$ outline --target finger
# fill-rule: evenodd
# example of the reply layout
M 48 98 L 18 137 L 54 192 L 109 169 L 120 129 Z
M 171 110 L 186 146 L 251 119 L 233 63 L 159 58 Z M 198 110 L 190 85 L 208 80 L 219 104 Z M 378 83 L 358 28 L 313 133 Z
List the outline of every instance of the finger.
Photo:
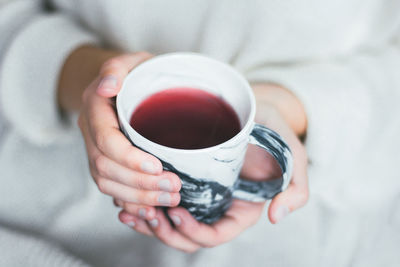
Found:
M 178 232 L 172 227 L 170 223 L 161 209 L 157 209 L 156 213 L 156 217 L 148 222 L 149 225 L 155 236 L 159 239 L 165 244 L 169 246 L 185 252 L 191 253 L 194 252 L 201 247 L 187 238 Z
M 152 236 L 154 235 L 147 224 L 146 221 L 143 220 L 131 215 L 123 210 L 118 215 L 120 221 L 136 231 L 143 234 L 148 236 Z
M 168 172 L 164 172 L 163 176 L 150 178 L 144 174 L 144 179 L 139 177 L 140 181 L 136 181 L 138 187 L 144 188 L 146 185 L 157 191 L 152 191 L 135 189 L 119 183 L 121 181 L 113 181 L 101 175 L 102 174 L 110 172 L 108 169 L 108 164 L 112 165 L 111 169 L 115 167 L 111 161 L 99 152 L 90 139 L 84 134 L 86 142 L 89 158 L 94 159 L 94 163 L 90 159 L 90 167 L 91 173 L 100 191 L 113 197 L 124 201 L 151 206 L 176 206 L 180 201 L 180 196 L 178 192 L 180 187 L 180 181 L 175 174 Z M 169 187 L 172 187 L 176 193 L 169 194 L 158 190 L 172 189 Z M 150 179 L 150 184 L 146 184 L 146 178 Z M 82 132 L 86 132 L 84 128 Z M 151 185 L 151 181 L 153 181 L 153 185 Z M 151 211 L 148 212 L 151 216 Z M 167 177 L 168 181 L 164 178 Z
M 145 174 L 141 172 L 134 171 L 123 166 L 111 160 L 105 156 L 99 156 L 96 160 L 96 167 L 99 174 L 103 177 L 109 178 L 117 182 L 137 189 L 146 190 L 160 191 L 173 192 L 178 192 L 181 188 L 181 184 L 180 180 L 177 175 L 171 172 L 164 171 L 162 174 L 157 176 Z
M 123 210 L 131 215 L 138 217 L 141 219 L 146 220 L 151 220 L 155 218 L 156 214 L 156 208 L 151 206 L 142 205 L 133 203 L 125 202 L 119 200 L 118 203 L 121 208 L 123 208 Z
M 249 144 L 248 148 L 246 152 L 245 159 L 243 166 L 241 170 L 241 177 L 251 180 L 256 181 L 263 181 L 270 180 L 281 177 L 281 170 L 279 165 L 275 158 L 269 153 L 262 148 L 255 145 Z
M 103 99 L 100 97 L 93 97 L 91 100 L 90 107 L 88 111 L 88 116 L 90 120 L 85 119 L 82 123 L 88 123 L 82 127 L 84 132 L 89 132 L 93 143 L 102 153 L 112 160 L 126 167 L 134 170 L 151 174 L 160 174 L 162 171 L 162 166 L 160 161 L 155 157 L 133 146 L 132 145 L 119 129 L 118 122 L 115 112 L 107 99 Z
M 115 198 L 113 198 L 113 202 L 114 206 L 118 207 L 122 207 L 123 205 L 123 201 L 119 200 Z
M 271 202 L 269 207 L 268 214 L 271 223 L 275 224 L 279 222 L 291 212 L 302 207 L 307 203 L 309 196 L 308 180 L 307 169 L 307 158 L 305 150 L 302 146 L 297 146 L 292 146 L 292 150 L 294 158 L 294 163 L 292 179 L 287 189 L 274 197 Z
M 91 167 L 91 171 L 94 170 L 96 174 L 100 174 L 104 173 L 104 177 L 113 179 L 123 183 L 123 179 L 127 185 L 132 185 L 134 178 L 128 177 L 130 169 L 125 168 L 117 163 L 108 158 L 98 149 L 89 132 L 87 121 L 83 115 L 79 119 L 79 124 L 84 139 L 89 161 Z M 180 190 L 181 183 L 179 178 L 172 173 L 165 172 L 166 179 L 169 179 L 170 185 L 167 181 L 157 181 L 158 185 L 161 186 L 162 190 L 167 189 L 169 185 L 172 187 L 171 191 Z M 140 165 L 132 159 L 132 165 L 137 164 L 132 168 L 139 168 L 140 171 L 150 173 L 154 171 L 152 164 L 161 164 L 159 160 L 147 153 L 143 152 L 146 157 L 149 156 L 150 160 L 154 160 L 151 164 L 144 161 Z M 127 141 L 128 151 L 133 146 Z M 133 147 L 135 151 L 139 153 L 143 151 L 139 150 Z M 135 172 L 136 176 L 140 174 L 145 175 L 144 173 Z M 122 161 L 122 156 L 118 155 L 116 151 L 115 152 L 116 156 L 120 157 Z M 160 172 L 162 171 L 157 169 L 162 167 L 157 167 L 156 173 Z M 96 176 L 93 172 L 91 176 Z M 121 134 L 118 131 L 117 134 Z M 116 176 L 117 172 L 119 176 Z M 125 139 L 124 135 L 122 138 Z M 135 155 L 140 156 L 140 154 Z
M 275 224 L 279 222 L 284 218 L 291 212 L 302 207 L 307 203 L 309 195 L 308 187 L 306 183 L 302 183 L 298 184 L 292 182 L 286 190 L 280 193 L 274 197 L 270 204 L 268 212 L 268 216 L 271 222 L 271 223 Z
M 178 205 L 180 201 L 180 193 L 170 193 L 159 191 L 151 191 L 134 189 L 134 188 L 123 185 L 109 179 L 102 177 L 97 177 L 96 179 L 97 185 L 100 191 L 105 194 L 109 195 L 115 198 L 123 201 L 142 205 L 153 206 L 162 206 L 173 207 Z
M 288 144 L 293 154 L 293 170 L 291 182 L 286 190 L 280 193 L 273 198 L 270 204 L 268 212 L 268 216 L 272 224 L 274 224 L 280 221 L 291 212 L 303 206 L 307 203 L 309 194 L 308 185 L 308 177 L 307 172 L 308 162 L 306 150 L 296 135 L 287 123 L 281 118 L 270 121 L 266 121 L 264 123 L 280 134 Z M 280 117 L 279 114 L 274 117 Z
M 153 56 L 146 52 L 137 52 L 139 53 L 126 54 L 112 58 L 104 63 L 100 71 L 101 81 L 96 91 L 100 96 L 107 97 L 113 97 L 117 95 L 121 87 L 123 80 L 128 73 L 128 72 L 141 63 L 147 60 Z
M 90 134 L 88 134 L 87 123 L 85 118 L 81 115 L 78 120 L 78 124 L 81 130 L 82 135 L 84 139 L 85 146 L 88 157 L 88 160 L 90 172 L 92 176 L 96 183 L 97 184 L 98 171 L 96 170 L 96 166 L 95 162 L 98 157 L 101 156 L 101 153 L 94 144 L 91 138 Z
M 257 221 L 261 213 L 264 203 L 251 203 L 239 200 L 235 200 L 225 216 L 215 223 L 211 225 L 209 225 L 199 222 L 192 217 L 188 211 L 183 208 L 177 208 L 169 209 L 168 213 L 175 225 L 177 230 L 192 241 L 199 244 L 204 247 L 214 247 L 220 244 L 230 241 L 251 225 Z

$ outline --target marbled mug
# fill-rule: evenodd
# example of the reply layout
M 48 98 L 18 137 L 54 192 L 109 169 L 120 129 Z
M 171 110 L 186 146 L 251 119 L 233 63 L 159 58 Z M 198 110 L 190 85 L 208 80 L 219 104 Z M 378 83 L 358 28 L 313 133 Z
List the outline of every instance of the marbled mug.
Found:
M 230 66 L 216 60 L 194 53 L 173 53 L 155 57 L 141 64 L 128 74 L 117 97 L 117 111 L 121 129 L 133 145 L 157 157 L 162 163 L 164 169 L 175 173 L 180 177 L 182 184 L 180 206 L 185 208 L 199 221 L 210 224 L 218 220 L 230 206 L 234 198 L 255 202 L 264 201 L 273 197 L 287 187 L 291 178 L 292 165 L 293 161 L 291 152 L 288 146 L 277 133 L 263 126 L 254 123 L 255 111 L 255 97 L 249 84 L 244 77 Z M 157 92 L 167 89 L 178 87 L 186 87 L 202 89 L 222 98 L 231 105 L 238 115 L 242 130 L 235 136 L 227 141 L 212 147 L 188 150 L 172 148 L 160 145 L 149 140 L 137 133 L 130 125 L 130 118 L 134 110 L 144 99 Z M 254 144 L 266 150 L 277 160 L 282 172 L 281 178 L 263 182 L 254 182 L 238 178 L 242 167 L 248 143 Z

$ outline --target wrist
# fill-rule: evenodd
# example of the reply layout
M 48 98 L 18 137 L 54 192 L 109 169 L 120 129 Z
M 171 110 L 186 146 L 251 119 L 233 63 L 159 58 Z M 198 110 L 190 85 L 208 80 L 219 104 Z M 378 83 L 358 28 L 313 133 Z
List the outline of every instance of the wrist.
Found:
M 104 49 L 92 46 L 81 46 L 72 52 L 66 60 L 61 71 L 58 86 L 57 102 L 62 111 L 76 111 L 80 109 L 81 104 L 82 94 L 85 89 L 98 75 L 101 67 L 104 62 L 111 58 L 121 54 L 120 52 Z
M 278 113 L 279 115 L 299 137 L 303 137 L 305 135 L 307 127 L 307 118 L 304 107 L 299 99 L 289 90 L 279 85 L 275 84 L 259 83 L 261 84 L 252 84 L 253 90 L 256 97 L 257 109 L 256 118 L 262 121 L 265 113 Z

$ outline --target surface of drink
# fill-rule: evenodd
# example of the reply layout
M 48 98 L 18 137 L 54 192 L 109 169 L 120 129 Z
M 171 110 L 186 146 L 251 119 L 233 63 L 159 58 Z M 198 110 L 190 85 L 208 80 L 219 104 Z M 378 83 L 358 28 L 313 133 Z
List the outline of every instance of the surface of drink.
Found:
M 232 138 L 241 130 L 239 118 L 233 108 L 225 101 L 222 98 L 200 89 L 184 87 L 171 88 L 161 91 L 150 96 L 139 104 L 137 108 L 133 111 L 130 121 L 131 126 L 141 135 L 150 140 L 161 145 L 173 148 L 184 149 L 199 149 L 214 146 L 222 143 Z

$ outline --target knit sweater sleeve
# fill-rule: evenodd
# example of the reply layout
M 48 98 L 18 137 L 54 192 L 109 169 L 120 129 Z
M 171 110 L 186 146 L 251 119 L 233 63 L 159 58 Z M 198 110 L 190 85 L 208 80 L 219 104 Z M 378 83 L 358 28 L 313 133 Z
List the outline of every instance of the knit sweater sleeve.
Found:
M 60 114 L 57 104 L 57 90 L 58 76 L 66 58 L 73 50 L 82 45 L 97 43 L 97 38 L 86 30 L 74 18 L 67 14 L 63 14 L 56 11 L 49 13 L 45 8 L 44 1 L 38 0 L 1 0 L 0 5 L 0 114 L 10 127 L 14 129 L 22 136 L 36 145 L 45 145 L 56 141 L 61 142 L 68 138 L 71 127 L 65 117 Z
M 272 82 L 280 84 L 288 88 L 303 102 L 308 118 L 308 124 L 306 144 L 311 162 L 326 170 L 340 158 L 341 162 L 351 162 L 355 156 L 366 153 L 365 149 L 371 146 L 368 142 L 379 142 L 385 135 L 385 131 L 389 128 L 386 122 L 394 120 L 396 107 L 400 99 L 400 46 L 397 35 L 392 40 L 386 44 L 368 50 L 356 51 L 350 55 L 340 58 L 323 59 L 309 62 L 280 66 L 266 66 L 255 69 L 247 73 L 247 78 L 254 82 Z
M 0 262 L 0 266 L 20 266 L 43 267 L 52 267 L 56 266 L 61 267 L 90 267 L 86 263 L 65 251 L 59 247 L 42 239 L 29 235 L 10 230 L 0 225 L 0 249 L 1 253 Z

